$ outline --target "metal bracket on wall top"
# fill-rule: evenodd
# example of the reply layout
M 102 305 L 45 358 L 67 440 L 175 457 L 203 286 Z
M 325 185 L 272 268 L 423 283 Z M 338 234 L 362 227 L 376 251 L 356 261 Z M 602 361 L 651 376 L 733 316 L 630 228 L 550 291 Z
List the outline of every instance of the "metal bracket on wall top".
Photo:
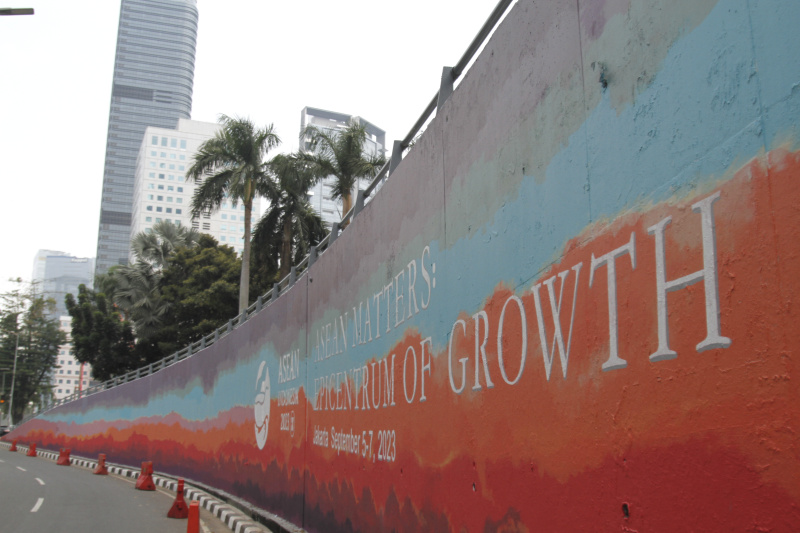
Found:
M 363 210 L 365 198 L 364 197 L 364 191 L 360 189 L 357 192 L 356 200 L 353 213 L 353 219 L 357 215 Z
M 333 222 L 330 234 L 329 242 L 328 246 L 331 246 L 335 241 L 338 237 L 339 232 L 340 224 L 339 222 Z
M 309 256 L 308 263 L 309 269 L 316 262 L 317 256 L 317 247 L 312 245 L 309 251 Z
M 437 112 L 440 111 L 446 101 L 452 93 L 454 88 L 452 72 L 453 72 L 453 67 L 443 67 L 441 80 L 437 103 Z
M 402 151 L 403 153 L 402 141 L 395 140 L 393 143 L 392 156 L 391 154 L 390 168 L 389 173 L 392 174 L 402 160 Z

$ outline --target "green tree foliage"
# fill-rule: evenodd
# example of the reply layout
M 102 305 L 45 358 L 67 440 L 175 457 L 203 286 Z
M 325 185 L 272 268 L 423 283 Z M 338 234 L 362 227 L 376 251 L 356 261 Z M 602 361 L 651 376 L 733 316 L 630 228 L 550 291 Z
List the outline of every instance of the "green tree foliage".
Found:
M 149 232 L 141 232 L 134 236 L 131 242 L 136 262 L 130 265 L 114 267 L 111 283 L 105 283 L 113 292 L 113 301 L 128 319 L 132 321 L 138 342 L 145 343 L 158 332 L 165 317 L 169 311 L 169 303 L 162 297 L 161 284 L 163 274 L 162 270 L 168 266 L 171 258 L 178 249 L 195 246 L 200 234 L 195 230 L 162 221 L 156 223 Z M 149 349 L 146 358 L 150 359 L 153 355 Z
M 6 385 L 10 394 L 12 378 L 14 391 L 12 400 L 3 406 L 6 411 L 13 402 L 12 420 L 15 424 L 22 418 L 30 401 L 38 407 L 48 400 L 52 393 L 49 377 L 56 364 L 59 345 L 66 343 L 66 334 L 59 329 L 59 320 L 48 318 L 47 313 L 52 313 L 55 307 L 55 302 L 36 295 L 34 288 L 19 288 L 2 295 L 2 306 L 0 310 L 0 367 L 14 369 L 16 352 L 16 372 L 7 376 Z
M 327 234 L 324 222 L 308 201 L 308 192 L 320 179 L 313 165 L 296 154 L 275 156 L 269 163 L 269 168 L 276 182 L 275 194 L 269 198 L 270 206 L 257 225 L 254 232 L 254 248 L 258 248 L 260 254 L 280 261 L 279 279 L 289 274 L 292 266 L 308 254 L 309 246 L 318 244 Z
M 358 179 L 374 177 L 387 160 L 381 155 L 371 155 L 363 151 L 367 133 L 364 126 L 353 120 L 346 129 L 330 132 L 311 126 L 306 127 L 302 134 L 310 140 L 311 152 L 299 154 L 302 158 L 312 164 L 316 174 L 321 177 L 334 176 L 336 180 L 332 189 L 332 196 L 343 200 L 343 216 L 351 209 L 353 204 L 352 194 Z
M 132 326 L 106 297 L 103 293 L 97 293 L 88 289 L 82 283 L 79 287 L 77 299 L 71 294 L 66 295 L 66 307 L 72 319 L 72 340 L 76 359 L 82 363 L 89 363 L 92 367 L 92 374 L 95 379 L 105 381 L 115 376 L 124 374 L 143 365 L 145 361 L 134 349 L 134 339 Z
M 161 293 L 170 310 L 157 333 L 150 337 L 149 341 L 155 344 L 162 354 L 168 355 L 209 334 L 222 324 L 237 314 L 239 280 L 241 262 L 233 248 L 219 245 L 213 237 L 203 234 L 194 248 L 179 248 L 170 259 L 168 267 L 162 271 Z
M 260 130 L 248 119 L 223 116 L 219 119 L 222 127 L 215 137 L 204 142 L 195 154 L 193 163 L 186 175 L 200 184 L 195 190 L 192 206 L 193 216 L 199 216 L 205 212 L 218 209 L 224 200 L 230 199 L 234 206 L 241 202 L 245 209 L 244 244 L 240 277 L 239 312 L 244 311 L 248 305 L 252 205 L 257 194 L 268 198 L 275 195 L 275 185 L 269 174 L 268 164 L 265 160 L 266 154 L 280 143 L 280 139 L 273 131 L 272 124 Z

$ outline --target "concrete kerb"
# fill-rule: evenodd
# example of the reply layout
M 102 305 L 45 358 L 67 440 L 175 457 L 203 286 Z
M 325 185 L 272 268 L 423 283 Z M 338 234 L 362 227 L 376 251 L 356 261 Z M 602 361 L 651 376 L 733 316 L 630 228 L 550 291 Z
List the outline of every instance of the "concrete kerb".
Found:
M 218 500 L 208 493 L 190 485 L 185 480 L 184 495 L 187 502 L 195 500 L 205 509 L 216 516 L 234 533 L 273 533 L 274 530 L 254 521 L 237 508 Z M 141 471 L 122 466 L 116 465 L 106 462 L 109 473 L 137 480 Z M 171 491 L 177 491 L 177 479 L 157 474 L 153 474 L 153 481 L 158 486 Z M 97 465 L 97 461 L 80 457 L 71 456 L 71 465 L 94 470 Z M 55 462 L 58 458 L 58 454 L 44 449 L 37 449 L 38 456 Z M 287 523 L 290 528 L 279 524 L 277 531 L 291 533 L 299 533 L 305 530 L 294 527 Z M 17 444 L 18 450 L 22 453 L 26 453 L 29 447 Z M 0 441 L 0 447 L 7 450 L 10 446 L 9 442 Z

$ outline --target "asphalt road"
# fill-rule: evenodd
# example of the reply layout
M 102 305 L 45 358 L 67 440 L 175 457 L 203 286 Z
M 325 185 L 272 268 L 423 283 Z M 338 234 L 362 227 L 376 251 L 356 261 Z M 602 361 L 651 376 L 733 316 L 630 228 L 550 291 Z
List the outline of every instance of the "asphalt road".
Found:
M 22 452 L 10 452 L 0 447 L 0 533 L 82 533 L 86 532 L 99 533 L 186 532 L 187 520 L 168 519 L 166 515 L 175 496 L 161 491 L 135 491 L 133 481 L 113 476 L 95 476 L 90 470 L 74 466 L 60 466 L 41 457 L 28 457 Z

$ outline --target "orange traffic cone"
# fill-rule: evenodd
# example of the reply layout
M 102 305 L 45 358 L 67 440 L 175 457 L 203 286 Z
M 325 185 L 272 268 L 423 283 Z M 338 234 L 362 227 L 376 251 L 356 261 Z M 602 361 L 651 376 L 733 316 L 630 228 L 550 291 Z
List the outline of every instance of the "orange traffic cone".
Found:
M 71 462 L 70 459 L 71 449 L 67 448 L 61 448 L 60 450 L 59 457 L 56 464 L 64 466 L 70 466 Z
M 99 454 L 97 466 L 93 472 L 93 474 L 98 475 L 108 475 L 108 470 L 105 464 L 106 458 L 106 454 Z
M 176 518 L 180 519 L 187 518 L 189 514 L 189 510 L 184 499 L 184 480 L 179 477 L 176 498 L 167 515 L 170 518 Z
M 152 462 L 142 462 L 142 469 L 140 475 L 136 481 L 135 488 L 139 490 L 154 491 L 156 490 L 155 485 L 152 478 L 153 471 L 153 467 Z
M 10 448 L 9 447 L 9 451 L 14 452 L 18 451 L 17 450 L 17 439 L 14 439 Z
M 187 533 L 199 533 L 199 503 L 196 501 L 192 501 L 189 508 L 187 528 Z
M 31 443 L 28 451 L 26 455 L 30 457 L 35 457 L 37 456 L 36 445 L 35 443 Z

